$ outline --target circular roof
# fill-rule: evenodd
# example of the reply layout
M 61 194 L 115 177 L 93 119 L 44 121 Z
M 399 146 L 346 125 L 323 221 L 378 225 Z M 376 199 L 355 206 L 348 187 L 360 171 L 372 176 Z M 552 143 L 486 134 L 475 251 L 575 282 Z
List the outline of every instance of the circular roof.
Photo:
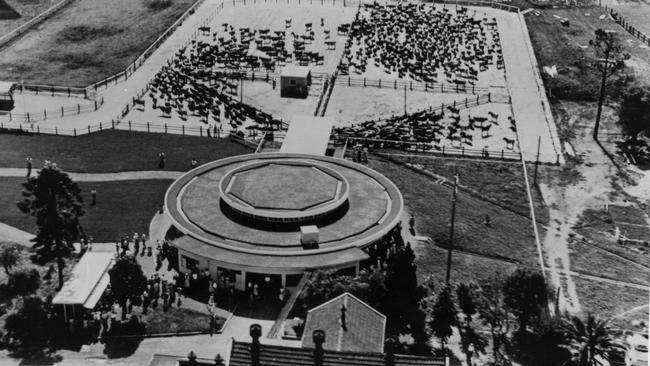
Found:
M 294 222 L 311 220 L 328 214 L 345 203 L 348 197 L 348 182 L 343 176 L 334 170 L 325 166 L 304 161 L 284 159 L 285 160 L 271 160 L 251 163 L 234 169 L 229 172 L 220 180 L 219 189 L 221 199 L 231 208 L 241 214 L 265 221 Z
M 236 156 L 208 163 L 186 173 L 170 185 L 165 197 L 165 211 L 176 228 L 186 235 L 175 242 L 178 247 L 202 256 L 239 266 L 262 266 L 266 268 L 321 268 L 356 261 L 365 254 L 360 250 L 384 236 L 400 222 L 403 208 L 403 199 L 397 187 L 383 175 L 360 164 L 330 157 L 279 153 L 266 153 Z M 308 225 L 318 227 L 318 243 L 315 247 L 302 245 L 301 229 Z

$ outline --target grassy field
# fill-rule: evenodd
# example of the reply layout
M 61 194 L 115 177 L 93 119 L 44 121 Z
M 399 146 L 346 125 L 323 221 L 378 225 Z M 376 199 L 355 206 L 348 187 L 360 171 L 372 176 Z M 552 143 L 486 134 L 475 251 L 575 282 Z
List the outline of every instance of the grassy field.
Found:
M 583 243 L 584 242 L 575 241 L 569 245 L 570 253 L 571 269 L 574 271 L 612 279 L 622 281 L 643 285 L 650 285 L 650 270 L 643 268 L 621 258 L 607 251 L 601 250 L 594 246 Z
M 56 3 L 50 0 L 0 0 L 0 36 L 4 35 L 38 15 Z
M 550 89 L 553 97 L 571 100 L 595 100 L 599 87 L 598 73 L 593 71 L 592 62 L 595 56 L 593 50 L 588 41 L 594 38 L 594 31 L 599 28 L 616 30 L 626 52 L 631 55 L 626 72 L 633 72 L 641 82 L 650 83 L 649 65 L 647 61 L 650 57 L 650 50 L 639 47 L 641 43 L 627 33 L 624 29 L 608 18 L 598 19 L 605 13 L 604 9 L 595 6 L 567 9 L 541 9 L 527 14 L 526 19 L 536 57 L 540 67 L 556 65 L 558 70 L 557 78 L 552 78 L 542 71 L 545 86 Z M 563 27 L 557 17 L 569 19 L 570 27 Z M 620 76 L 611 78 L 613 85 L 622 84 L 623 80 Z
M 504 270 L 519 265 L 537 268 L 538 262 L 531 221 L 525 217 L 460 191 L 458 195 L 456 217 L 454 246 L 457 250 L 475 255 L 457 255 L 458 276 L 468 276 L 476 279 L 495 270 Z M 407 212 L 415 215 L 417 234 L 431 237 L 439 247 L 445 248 L 448 242 L 452 188 L 438 184 L 430 177 L 399 165 L 381 160 L 372 159 L 368 165 L 384 174 L 396 184 L 403 194 Z M 427 246 L 416 249 L 422 254 L 418 257 L 420 275 L 432 274 L 439 277 L 444 271 L 444 251 L 437 248 Z M 484 224 L 486 214 L 490 216 L 492 224 L 488 227 Z
M 69 137 L 46 135 L 19 136 L 0 134 L 0 167 L 25 167 L 25 157 L 32 156 L 35 169 L 41 167 L 43 160 L 50 160 L 55 162 L 65 171 L 93 173 L 158 169 L 158 154 L 162 151 L 166 156 L 166 170 L 184 171 L 190 169 L 190 161 L 193 157 L 202 163 L 226 157 L 254 152 L 249 148 L 229 140 L 167 134 L 152 134 L 113 130 L 76 137 Z
M 638 320 L 647 322 L 648 316 L 648 307 L 644 310 L 636 311 L 619 316 L 617 315 L 630 310 L 648 304 L 648 291 L 580 278 L 574 277 L 583 312 L 594 314 L 602 318 L 612 318 L 612 324 L 625 329 L 635 329 L 631 324 L 631 320 Z
M 108 2 L 101 0 L 77 0 L 23 37 L 0 52 L 0 80 L 23 80 L 27 83 L 38 83 L 84 87 L 122 70 L 140 54 L 168 27 L 186 10 L 193 4 L 195 0 L 116 0 Z
M 101 182 L 93 183 L 80 183 L 86 213 L 80 220 L 86 233 L 95 238 L 95 242 L 112 242 L 119 239 L 120 235 L 146 232 L 148 233 L 150 221 L 157 210 L 162 206 L 164 194 L 167 188 L 171 184 L 171 180 L 143 180 L 138 181 Z M 7 224 L 32 233 L 36 231 L 35 219 L 20 212 L 15 203 L 21 199 L 22 188 L 20 184 L 24 178 L 0 178 L 0 207 L 4 208 L 0 213 L 0 222 Z M 97 206 L 89 206 L 91 189 L 97 189 Z
M 466 188 L 476 194 L 496 201 L 501 205 L 522 215 L 530 216 L 530 209 L 521 162 L 488 162 L 469 159 L 463 159 L 432 157 L 396 157 L 390 158 L 418 169 L 423 169 L 437 175 L 444 177 L 449 180 L 453 180 L 454 175 L 458 172 L 461 189 Z M 531 191 L 533 196 L 537 220 L 543 223 L 548 222 L 548 211 L 539 192 L 534 187 Z M 532 185 L 534 168 L 532 164 L 527 167 Z

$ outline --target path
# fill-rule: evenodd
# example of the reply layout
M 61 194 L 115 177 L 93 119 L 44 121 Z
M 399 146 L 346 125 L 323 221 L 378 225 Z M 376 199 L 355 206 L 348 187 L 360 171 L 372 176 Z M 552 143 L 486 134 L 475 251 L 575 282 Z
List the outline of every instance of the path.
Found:
M 0 242 L 11 242 L 22 245 L 27 247 L 31 247 L 33 243 L 31 241 L 35 236 L 35 235 L 5 224 L 0 221 Z
M 128 79 L 99 92 L 104 98 L 104 105 L 95 112 L 84 113 L 63 118 L 53 118 L 37 123 L 42 127 L 53 128 L 57 126 L 58 128 L 83 130 L 90 124 L 94 125 L 100 123 L 110 126 L 111 120 L 116 119 L 117 115 L 122 111 L 164 65 L 171 56 L 189 40 L 192 35 L 206 18 L 215 12 L 221 5 L 221 1 L 209 0 L 203 2 L 173 33 Z
M 488 9 L 488 14 L 498 17 L 498 26 L 506 69 L 507 83 L 511 98 L 512 107 L 517 126 L 520 148 L 528 161 L 534 160 L 537 150 L 538 138 L 541 137 L 540 160 L 555 163 L 557 159 L 557 154 L 561 153 L 555 125 L 545 93 L 538 74 L 536 61 L 529 38 L 524 18 L 514 13 L 507 13 L 493 9 Z M 564 162 L 561 155 L 560 162 Z
M 165 179 L 174 180 L 186 172 L 157 170 L 155 171 L 131 171 L 107 173 L 86 173 L 66 172 L 74 182 L 96 182 L 113 181 L 136 180 Z M 26 173 L 26 168 L 0 168 L 0 177 L 25 177 Z M 38 175 L 38 170 L 33 170 L 32 175 Z

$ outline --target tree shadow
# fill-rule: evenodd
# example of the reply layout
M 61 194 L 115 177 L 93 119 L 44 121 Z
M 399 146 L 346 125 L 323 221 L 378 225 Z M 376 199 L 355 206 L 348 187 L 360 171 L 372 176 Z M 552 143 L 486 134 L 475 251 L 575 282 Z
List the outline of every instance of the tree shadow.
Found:
M 17 19 L 21 17 L 19 13 L 10 6 L 6 1 L 2 0 L 0 0 L 0 20 L 2 20 Z
M 108 332 L 103 353 L 110 359 L 121 358 L 128 357 L 135 353 L 144 338 L 142 335 L 146 333 L 146 325 L 140 322 L 137 317 L 131 317 L 127 322 L 120 324 L 118 323 L 112 326 L 112 329 Z

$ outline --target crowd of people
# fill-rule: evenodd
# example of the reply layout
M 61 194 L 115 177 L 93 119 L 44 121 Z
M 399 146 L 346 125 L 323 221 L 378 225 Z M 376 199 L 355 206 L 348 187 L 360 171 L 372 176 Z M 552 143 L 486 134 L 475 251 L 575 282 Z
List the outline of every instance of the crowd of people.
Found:
M 487 147 L 494 150 L 500 147 L 510 150 L 514 149 L 516 126 L 514 120 L 509 116 L 507 124 L 503 121 L 499 122 L 499 114 L 492 112 L 488 112 L 487 116 L 473 116 L 469 114 L 461 115 L 460 109 L 452 106 L 447 106 L 441 111 L 425 110 L 408 115 L 396 116 L 387 119 L 373 120 L 347 126 L 338 127 L 334 129 L 334 133 L 339 136 L 354 137 L 363 139 L 382 140 L 375 143 L 376 147 L 384 148 L 384 147 L 439 151 L 446 147 L 481 149 Z M 502 137 L 502 141 L 493 138 L 493 133 L 498 128 L 498 137 Z
M 501 70 L 504 65 L 496 19 L 489 19 L 485 16 L 477 17 L 477 12 L 464 7 L 459 7 L 455 10 L 422 4 L 404 3 L 397 5 L 381 5 L 374 3 L 364 5 L 364 9 L 350 26 L 350 33 L 339 70 L 343 74 L 355 73 L 364 74 L 370 62 L 387 73 L 393 73 L 402 78 L 410 78 L 415 81 L 434 82 L 445 82 L 462 86 L 475 85 L 478 79 L 479 73 L 487 71 L 492 65 Z

